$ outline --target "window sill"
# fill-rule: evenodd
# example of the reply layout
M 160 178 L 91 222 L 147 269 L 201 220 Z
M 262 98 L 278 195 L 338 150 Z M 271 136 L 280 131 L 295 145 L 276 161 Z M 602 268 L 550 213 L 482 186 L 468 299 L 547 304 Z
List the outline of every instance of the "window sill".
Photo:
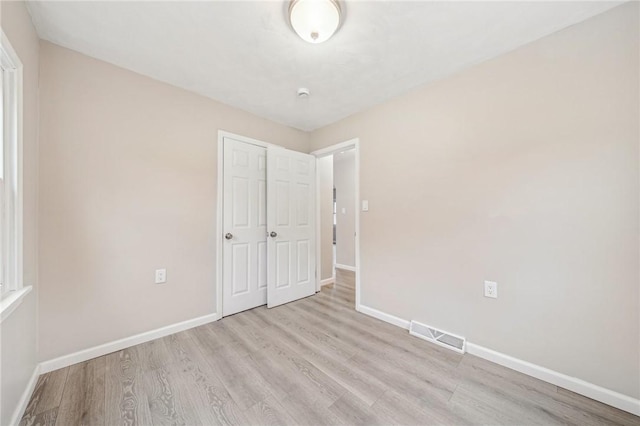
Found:
M 27 286 L 19 290 L 13 291 L 5 295 L 5 296 L 0 302 L 0 324 L 19 306 L 26 295 L 32 291 L 33 287 L 31 286 Z

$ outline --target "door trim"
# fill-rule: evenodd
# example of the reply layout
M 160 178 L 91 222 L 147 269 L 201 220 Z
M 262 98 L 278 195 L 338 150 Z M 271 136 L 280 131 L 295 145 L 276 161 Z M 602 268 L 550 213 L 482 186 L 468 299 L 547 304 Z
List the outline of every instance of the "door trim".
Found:
M 338 153 L 347 149 L 354 148 L 355 152 L 355 229 L 356 236 L 355 247 L 355 270 L 356 274 L 355 285 L 355 307 L 356 311 L 361 311 L 361 301 L 360 296 L 361 292 L 360 255 L 360 216 L 361 212 L 360 207 L 360 147 L 359 138 L 355 138 L 311 152 L 311 154 L 319 158 Z M 316 270 L 318 271 L 316 281 L 316 291 L 320 291 L 322 286 L 321 273 L 321 224 L 320 183 L 319 168 L 316 166 Z
M 225 137 L 266 148 L 273 147 L 283 148 L 281 146 L 246 137 L 222 130 L 218 130 L 217 169 L 216 225 L 216 230 L 215 234 L 216 240 L 216 258 L 215 262 L 216 268 L 215 279 L 216 301 L 216 320 L 221 319 L 223 311 L 223 273 L 223 258 L 222 254 L 223 246 L 223 199 L 224 185 L 223 187 L 224 172 L 223 168 L 224 160 L 223 142 Z

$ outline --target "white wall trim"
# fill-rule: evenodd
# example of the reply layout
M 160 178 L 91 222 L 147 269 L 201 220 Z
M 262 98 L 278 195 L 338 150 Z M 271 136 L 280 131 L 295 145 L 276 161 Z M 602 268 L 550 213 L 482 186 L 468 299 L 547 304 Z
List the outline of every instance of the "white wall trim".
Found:
M 33 287 L 32 286 L 28 286 L 20 289 L 11 291 L 4 295 L 4 296 L 0 302 L 0 324 L 18 307 L 26 296 L 28 294 L 32 291 Z
M 404 329 L 409 330 L 410 325 L 410 321 L 400 318 L 373 308 L 361 304 L 358 306 L 356 306 L 356 310 L 362 313 Z
M 356 268 L 353 266 L 346 265 L 342 264 L 334 264 L 335 268 L 349 271 L 356 272 Z
M 320 281 L 320 287 L 332 284 L 335 282 L 335 277 L 331 277 Z
M 315 238 L 316 246 L 316 292 L 319 292 L 324 284 L 322 278 L 322 237 L 321 233 L 322 227 L 322 214 L 321 185 L 322 183 L 320 166 L 319 168 L 317 158 L 316 156 L 316 171 L 315 169 L 316 177 L 316 198 L 316 234 Z M 335 276 L 335 270 L 334 268 L 332 278 Z
M 563 374 L 558 372 L 475 344 L 467 342 L 466 347 L 468 353 L 522 373 L 541 380 L 566 389 L 627 412 L 640 416 L 640 400 L 605 388 L 580 379 Z M 355 309 L 362 313 L 408 330 L 411 322 L 387 313 L 360 304 Z
M 223 228 L 223 184 L 224 172 L 223 168 L 224 160 L 224 151 L 223 146 L 224 137 L 228 133 L 220 130 L 218 131 L 217 152 L 217 182 L 216 205 L 216 257 L 215 261 L 216 267 L 215 287 L 216 297 L 216 313 L 222 318 L 223 295 L 222 291 L 223 279 L 223 274 L 222 267 L 223 263 L 222 254 L 223 246 L 222 242 Z
M 82 362 L 152 340 L 209 323 L 220 319 L 219 314 L 214 313 L 163 327 L 89 348 L 40 363 L 40 372 L 42 374 Z
M 310 153 L 318 158 L 335 154 L 350 148 L 355 149 L 355 232 L 355 267 L 349 267 L 351 271 L 355 271 L 355 305 L 357 309 L 360 305 L 361 285 L 361 280 L 360 267 L 361 263 L 360 254 L 360 217 L 361 213 L 360 204 L 360 148 L 359 138 L 355 138 L 350 140 L 333 145 L 312 152 Z M 320 247 L 321 233 L 320 219 L 321 215 L 319 202 L 317 202 L 316 209 L 316 248 L 316 264 L 319 269 L 321 266 L 321 249 Z M 320 181 L 318 177 L 316 180 L 317 201 L 318 200 L 320 188 L 319 189 Z M 317 289 L 319 290 L 322 285 L 319 275 L 317 278 Z M 335 267 L 339 266 L 334 264 L 334 277 L 335 275 Z
M 350 140 L 332 145 L 327 147 L 316 150 L 311 152 L 311 155 L 318 157 L 322 157 L 335 154 L 348 149 L 353 148 L 358 144 L 359 140 L 358 137 Z
M 20 291 L 23 287 L 23 149 L 23 65 L 17 53 L 12 46 L 4 31 L 0 28 L 0 67 L 3 71 L 3 96 L 8 108 L 4 108 L 5 124 L 2 129 L 6 144 L 3 148 L 5 165 L 5 178 L 3 199 L 5 214 L 1 225 L 4 238 L 2 244 L 3 267 L 1 271 L 2 296 L 6 298 L 6 291 Z
M 29 402 L 38 380 L 40 373 L 40 366 L 38 363 L 35 367 L 31 377 L 30 378 L 25 389 L 22 394 L 12 416 L 9 424 L 13 426 L 18 426 L 23 416 Z
M 471 354 L 552 384 L 566 389 L 630 413 L 640 416 L 640 400 L 628 396 L 562 373 L 489 349 L 473 343 L 467 343 L 467 352 Z

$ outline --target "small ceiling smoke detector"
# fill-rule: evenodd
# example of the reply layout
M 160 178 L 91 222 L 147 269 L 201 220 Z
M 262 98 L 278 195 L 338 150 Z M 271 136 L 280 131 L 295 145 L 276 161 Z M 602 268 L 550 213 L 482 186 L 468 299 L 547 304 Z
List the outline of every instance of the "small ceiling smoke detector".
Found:
M 296 33 L 304 40 L 310 43 L 321 43 L 329 39 L 337 30 L 341 22 L 341 11 L 338 0 L 291 0 L 289 8 L 289 18 L 291 25 Z
M 309 89 L 305 88 L 299 88 L 297 92 L 297 96 L 300 98 L 307 98 L 310 94 Z

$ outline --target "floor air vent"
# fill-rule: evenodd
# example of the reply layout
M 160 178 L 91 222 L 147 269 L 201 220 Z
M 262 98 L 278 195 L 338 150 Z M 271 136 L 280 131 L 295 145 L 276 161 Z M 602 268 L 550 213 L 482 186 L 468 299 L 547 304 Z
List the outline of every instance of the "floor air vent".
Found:
M 466 338 L 448 333 L 420 323 L 415 321 L 411 321 L 409 330 L 410 334 L 460 353 L 465 353 Z

